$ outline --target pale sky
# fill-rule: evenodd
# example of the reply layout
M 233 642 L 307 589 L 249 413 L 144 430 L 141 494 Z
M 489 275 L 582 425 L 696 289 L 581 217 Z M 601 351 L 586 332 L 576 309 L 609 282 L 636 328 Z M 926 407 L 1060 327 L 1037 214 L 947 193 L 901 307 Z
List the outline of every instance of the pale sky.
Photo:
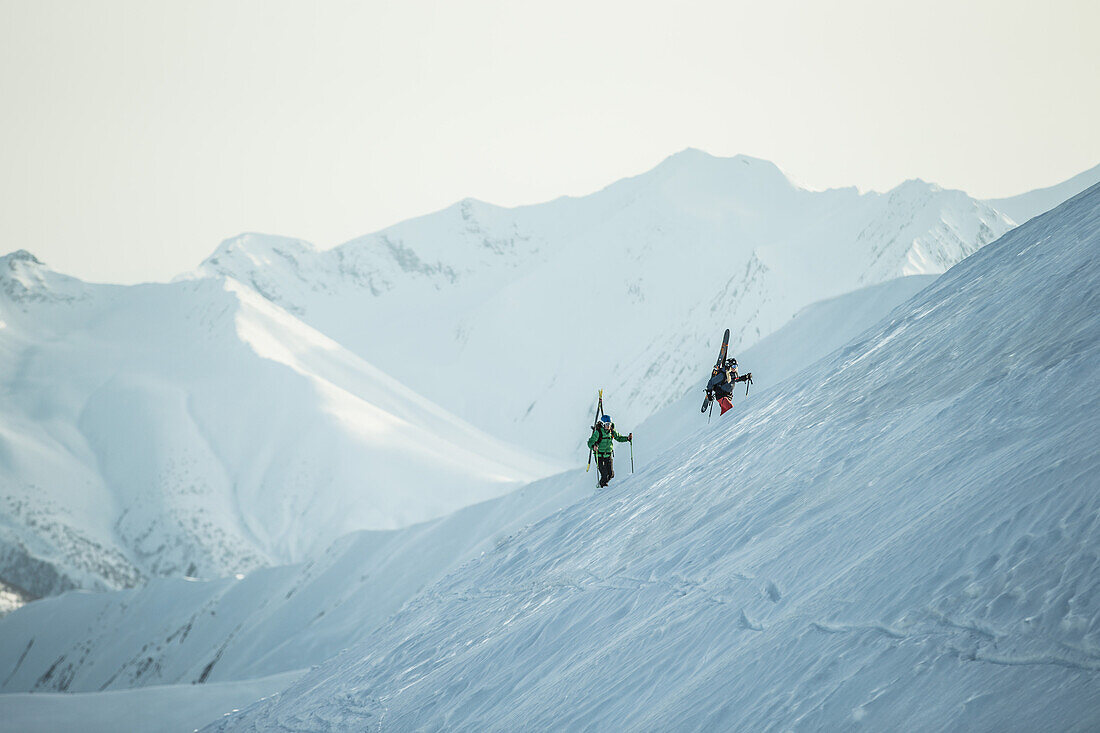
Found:
M 1100 1 L 1049 1 L 641 2 L 260 2 L 53 2 L 0 0 L 0 253 L 27 248 L 56 269 L 86 279 L 115 283 L 166 279 L 197 266 L 223 239 L 248 230 L 300 237 L 325 248 L 470 196 L 506 206 L 592 192 L 618 178 L 639 173 L 688 145 L 722 156 L 744 153 L 772 160 L 803 184 L 884 190 L 915 176 L 982 197 L 1006 196 L 1057 183 L 1100 162 Z

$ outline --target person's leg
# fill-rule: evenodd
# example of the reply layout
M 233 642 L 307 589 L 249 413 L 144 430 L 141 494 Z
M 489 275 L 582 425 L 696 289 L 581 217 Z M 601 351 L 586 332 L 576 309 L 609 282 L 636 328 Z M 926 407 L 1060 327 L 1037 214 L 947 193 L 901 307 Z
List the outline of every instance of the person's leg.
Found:
M 600 477 L 600 486 L 605 487 L 607 486 L 614 474 L 613 475 L 612 461 L 611 456 L 600 456 L 598 459 L 598 466 Z

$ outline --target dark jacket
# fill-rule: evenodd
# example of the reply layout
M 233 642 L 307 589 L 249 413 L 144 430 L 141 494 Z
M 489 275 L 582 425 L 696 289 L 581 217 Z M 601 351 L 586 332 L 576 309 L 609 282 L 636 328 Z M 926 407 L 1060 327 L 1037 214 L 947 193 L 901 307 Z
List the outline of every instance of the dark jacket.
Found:
M 708 392 L 712 392 L 719 396 L 726 396 L 732 393 L 733 385 L 738 382 L 751 381 L 751 372 L 739 377 L 737 367 L 734 366 L 727 369 L 720 369 L 716 371 L 709 381 L 706 388 Z

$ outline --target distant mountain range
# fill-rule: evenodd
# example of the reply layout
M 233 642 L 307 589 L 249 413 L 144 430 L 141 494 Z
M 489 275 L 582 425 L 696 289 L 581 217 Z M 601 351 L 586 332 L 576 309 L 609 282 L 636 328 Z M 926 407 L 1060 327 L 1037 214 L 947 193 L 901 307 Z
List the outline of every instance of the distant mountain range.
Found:
M 368 638 L 329 659 L 281 692 L 210 723 L 203 731 L 318 730 L 1065 730 L 1100 730 L 1100 534 L 1100 395 L 1100 189 L 1099 184 L 1044 215 L 1032 219 L 955 267 L 854 338 L 767 392 L 739 399 L 738 411 L 658 446 L 644 468 L 507 538 L 414 597 Z
M 227 577 L 201 581 L 163 578 L 137 589 L 98 593 L 72 593 L 40 601 L 0 621 L 0 692 L 27 691 L 91 692 L 144 686 L 249 679 L 310 667 L 369 637 L 409 600 L 465 563 L 505 543 L 524 528 L 591 495 L 594 475 L 578 469 L 535 482 L 501 497 L 472 505 L 442 518 L 395 530 L 358 532 L 338 540 L 327 551 L 303 563 L 256 571 L 242 578 Z M 935 276 L 912 276 L 869 287 L 805 309 L 781 329 L 745 352 L 745 359 L 779 382 L 841 346 L 935 280 Z M 639 472 L 657 459 L 657 452 L 697 432 L 704 424 L 693 393 L 670 405 L 639 427 Z M 778 387 L 762 383 L 752 394 L 752 402 L 764 399 Z
M 225 576 L 270 564 L 302 560 L 350 530 L 406 526 L 506 492 L 560 467 L 485 434 L 439 408 L 236 281 L 214 278 L 141 286 L 90 285 L 51 271 L 26 252 L 0 259 L 0 579 L 36 597 L 74 588 L 127 587 L 155 576 Z
M 938 274 L 1010 229 L 1014 222 L 990 205 L 922 181 L 909 181 L 887 193 L 859 193 L 853 188 L 816 192 L 799 188 L 772 163 L 744 156 L 720 158 L 689 148 L 648 172 L 616 183 L 592 195 L 509 209 L 469 200 L 323 252 L 297 240 L 248 234 L 225 242 L 199 269 L 198 276 L 226 276 L 241 282 L 439 404 L 495 436 L 569 461 L 583 456 L 584 428 L 598 388 L 604 388 L 608 410 L 627 429 L 679 396 L 711 364 L 723 329 L 731 328 L 734 355 L 776 329 L 809 303 L 903 275 Z
M 347 531 L 401 527 L 443 515 L 581 461 L 597 388 L 604 388 L 607 408 L 626 431 L 679 398 L 710 368 L 722 329 L 731 327 L 735 355 L 783 325 L 808 304 L 904 275 L 940 273 L 1014 226 L 995 205 L 912 180 L 887 193 L 802 190 L 771 163 L 742 156 L 724 159 L 687 149 L 646 173 L 587 196 L 509 210 L 471 200 L 322 252 L 299 240 L 249 234 L 227 241 L 194 272 L 173 283 L 130 286 L 93 285 L 59 274 L 22 250 L 0 258 L 0 582 L 33 598 L 73 588 L 129 588 L 155 576 L 224 576 L 266 565 L 304 560 Z
M 1054 208 L 1070 198 L 1100 182 L 1100 164 L 1059 184 L 1007 198 L 991 199 L 986 202 L 1004 213 L 1018 224 L 1022 224 L 1030 219 Z

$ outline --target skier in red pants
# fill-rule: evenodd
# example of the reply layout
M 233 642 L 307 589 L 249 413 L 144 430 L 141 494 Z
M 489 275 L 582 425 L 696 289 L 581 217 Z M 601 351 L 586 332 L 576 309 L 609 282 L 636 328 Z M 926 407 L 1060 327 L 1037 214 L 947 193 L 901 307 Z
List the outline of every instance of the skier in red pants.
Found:
M 732 407 L 731 397 L 734 384 L 738 382 L 747 382 L 752 385 L 752 376 L 751 372 L 742 376 L 738 375 L 736 358 L 729 358 L 716 370 L 706 387 L 707 395 L 712 399 L 718 399 L 722 415 Z

